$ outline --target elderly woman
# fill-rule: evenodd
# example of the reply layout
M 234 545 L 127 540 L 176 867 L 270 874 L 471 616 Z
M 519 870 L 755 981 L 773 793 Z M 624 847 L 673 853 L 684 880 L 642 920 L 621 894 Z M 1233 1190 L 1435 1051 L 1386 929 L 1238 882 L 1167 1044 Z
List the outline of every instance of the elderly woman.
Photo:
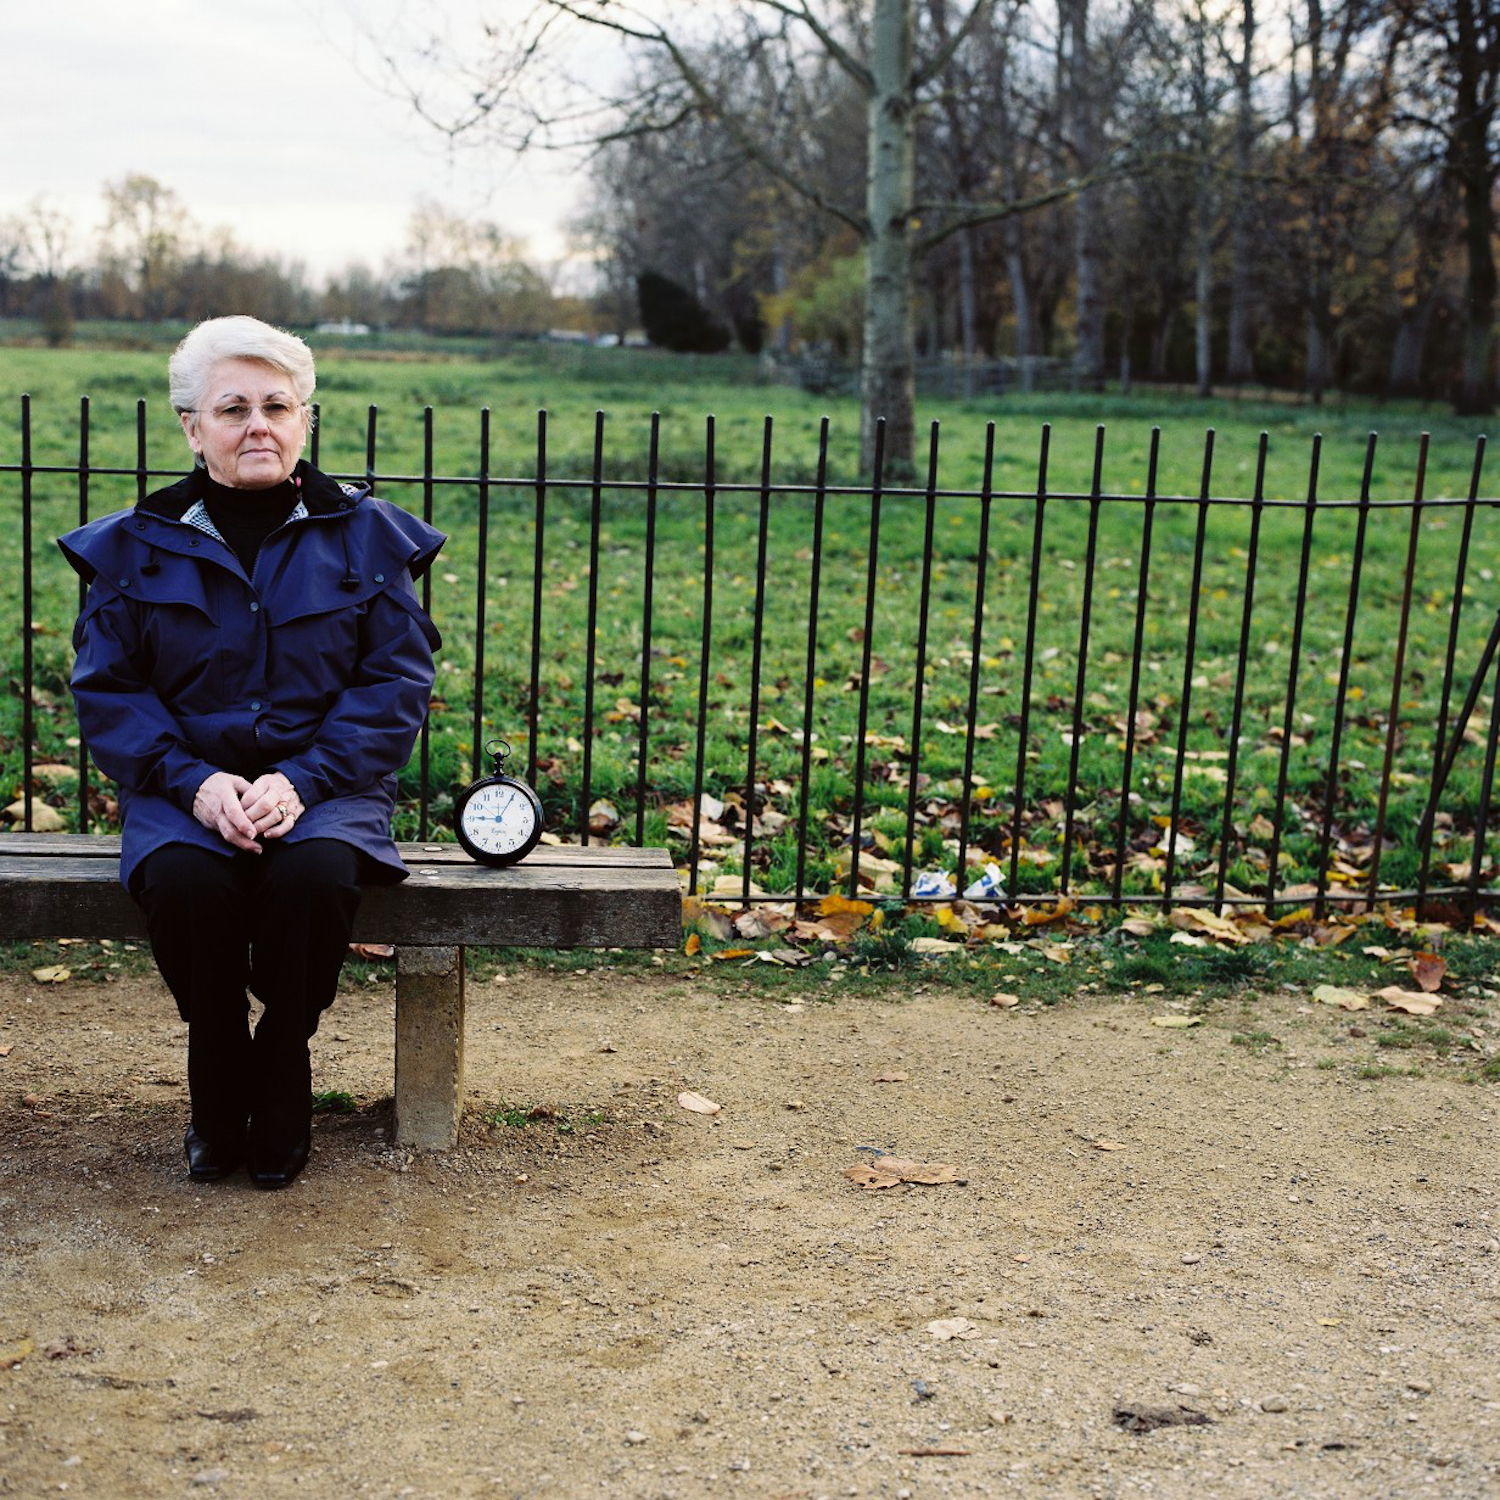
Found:
M 437 635 L 412 586 L 443 545 L 443 535 L 358 485 L 338 484 L 300 458 L 310 428 L 314 362 L 302 340 L 249 317 L 225 317 L 198 324 L 169 360 L 170 395 L 196 463 L 190 476 L 61 538 L 61 549 L 90 586 L 75 632 L 73 688 L 80 724 L 97 764 L 119 783 L 123 829 L 121 879 L 146 912 L 154 957 L 188 1027 L 188 1074 L 192 1112 L 184 1143 L 191 1178 L 216 1181 L 246 1163 L 252 1182 L 270 1189 L 293 1182 L 310 1155 L 310 1039 L 334 996 L 363 884 L 405 878 L 391 832 L 396 773 L 408 758 L 429 702 Z M 249 993 L 264 1006 L 252 1032 Z

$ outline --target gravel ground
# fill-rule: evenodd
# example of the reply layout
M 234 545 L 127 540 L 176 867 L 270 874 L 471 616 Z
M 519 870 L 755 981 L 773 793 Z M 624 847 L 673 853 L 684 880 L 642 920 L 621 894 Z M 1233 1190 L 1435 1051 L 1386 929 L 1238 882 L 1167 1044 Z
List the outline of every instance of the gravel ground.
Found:
M 458 1150 L 418 1156 L 390 1147 L 391 982 L 349 987 L 315 1045 L 316 1085 L 353 1094 L 356 1112 L 318 1117 L 312 1165 L 287 1192 L 187 1181 L 179 1146 L 186 1110 L 182 1029 L 153 977 L 45 985 L 0 975 L 0 1344 L 0 1495 L 181 1496 L 831 1496 L 1478 1497 L 1500 1493 L 1500 1260 L 1495 1087 L 1442 1063 L 1417 1076 L 1361 1079 L 1349 1017 L 1283 991 L 1229 1002 L 1192 1031 L 1153 1028 L 1151 997 L 998 1010 L 927 979 L 899 1004 L 854 993 L 789 1005 L 694 978 L 520 973 L 470 987 L 469 1110 Z M 959 1181 L 860 1190 L 843 1173 L 881 1153 L 954 1167 Z M 681 1107 L 687 1089 L 723 1106 L 711 1116 Z M 1248 1019 L 1275 1042 L 1234 1043 Z

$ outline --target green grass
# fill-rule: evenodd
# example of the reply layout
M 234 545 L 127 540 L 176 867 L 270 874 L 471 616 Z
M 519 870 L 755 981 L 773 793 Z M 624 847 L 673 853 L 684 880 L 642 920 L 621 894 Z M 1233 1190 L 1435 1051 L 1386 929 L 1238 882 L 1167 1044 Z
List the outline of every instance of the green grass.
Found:
M 1268 1048 L 1281 1046 L 1280 1040 L 1272 1033 L 1262 1030 L 1247 1033 L 1233 1033 L 1230 1038 L 1231 1045 L 1244 1047 L 1256 1055 L 1260 1055 Z
M 759 575 L 759 470 L 764 413 L 777 417 L 772 485 L 805 484 L 815 475 L 819 418 L 830 417 L 830 480 L 861 485 L 854 404 L 751 383 L 744 363 L 535 348 L 488 359 L 422 348 L 320 361 L 321 463 L 335 472 L 364 472 L 368 406 L 379 405 L 377 470 L 419 476 L 424 466 L 424 407 L 432 407 L 433 471 L 472 476 L 480 465 L 479 408 L 492 410 L 483 729 L 526 747 L 536 510 L 534 477 L 539 409 L 547 409 L 547 511 L 541 589 L 538 789 L 554 826 L 576 826 L 581 815 L 587 598 L 598 594 L 591 798 L 611 798 L 624 816 L 616 837 L 635 836 L 638 714 L 649 715 L 643 835 L 687 856 L 687 833 L 666 812 L 692 796 L 701 716 L 704 790 L 722 799 L 754 794 L 790 825 L 763 831 L 750 852 L 750 874 L 768 890 L 788 890 L 796 877 L 814 509 L 806 495 L 774 494 L 763 580 Z M 1269 434 L 1265 494 L 1294 501 L 1306 494 L 1312 434 L 1322 432 L 1322 500 L 1357 498 L 1369 429 L 1382 431 L 1370 489 L 1376 503 L 1411 496 L 1419 431 L 1432 431 L 1425 490 L 1431 500 L 1467 493 L 1475 427 L 1413 406 L 1315 410 L 1279 402 L 1199 402 L 1142 392 L 1128 397 L 1041 396 L 925 403 L 920 421 L 942 420 L 940 487 L 978 489 L 987 422 L 996 424 L 972 783 L 962 781 L 982 503 L 971 494 L 937 501 L 928 553 L 924 450 L 915 489 L 881 505 L 866 746 L 856 743 L 872 509 L 866 497 L 831 494 L 824 508 L 806 861 L 814 886 L 835 882 L 857 809 L 879 855 L 900 861 L 912 840 L 917 868 L 954 868 L 958 819 L 968 799 L 972 847 L 1008 866 L 1018 756 L 1041 425 L 1053 425 L 1022 803 L 1020 891 L 1055 891 L 1066 859 L 1074 889 L 1108 890 L 1116 843 L 1145 509 L 1066 497 L 1090 490 L 1097 423 L 1108 424 L 1102 485 L 1124 497 L 1144 492 L 1154 425 L 1161 427 L 1157 494 L 1193 497 L 1199 489 L 1206 427 L 1215 428 L 1213 492 L 1250 494 L 1260 433 Z M 1376 507 L 1366 521 L 1362 583 L 1353 620 L 1337 781 L 1327 777 L 1359 517 L 1324 507 L 1315 516 L 1306 590 L 1299 590 L 1302 512 L 1269 506 L 1262 519 L 1229 860 L 1232 884 L 1259 885 L 1278 841 L 1283 885 L 1316 879 L 1325 815 L 1336 843 L 1335 887 L 1364 879 L 1387 742 L 1392 653 L 1404 594 L 1410 511 Z M 1166 875 L 1150 847 L 1178 797 L 1178 887 L 1215 879 L 1249 548 L 1248 508 L 1213 506 L 1204 519 L 1203 570 L 1195 600 L 1191 586 L 1198 506 L 1171 499 L 1154 507 L 1124 891 L 1150 894 Z M 33 462 L 77 464 L 80 395 L 91 396 L 91 465 L 135 466 L 135 398 L 146 395 L 149 466 L 177 473 L 185 450 L 164 399 L 163 350 L 0 348 L 0 393 L 31 392 Z M 1412 834 L 1430 768 L 1462 511 L 1434 505 L 1418 533 L 1381 879 L 1409 884 L 1419 865 Z M 432 579 L 433 611 L 445 636 L 431 740 L 432 816 L 440 829 L 474 767 L 471 690 L 478 597 L 476 486 L 434 485 L 433 518 L 453 536 Z M 37 759 L 72 759 L 74 730 L 66 687 L 77 587 L 49 540 L 78 519 L 77 478 L 39 473 L 32 480 Z M 646 505 L 639 489 L 605 489 L 598 513 L 599 568 L 590 576 L 592 447 L 597 409 L 605 410 L 603 472 L 613 480 L 644 478 L 650 412 L 661 413 L 661 473 L 695 487 L 658 500 L 648 690 L 641 696 Z M 1500 524 L 1485 507 L 1474 521 L 1456 692 L 1465 688 L 1499 592 Z M 1448 793 L 1438 883 L 1469 859 L 1483 753 L 1477 744 L 1459 758 Z M 716 481 L 751 486 L 714 501 L 709 669 L 700 713 L 706 563 L 705 418 L 715 415 Z M 1295 612 L 1305 608 L 1283 828 L 1272 830 Z M 0 708 L 0 791 L 20 795 L 20 703 L 14 691 Z M 1081 744 L 1070 744 L 1091 523 L 1095 554 Z M 921 590 L 928 589 L 915 826 L 907 818 Z M 0 533 L 9 640 L 19 640 L 20 527 Z M 90 514 L 133 502 L 137 481 L 131 473 L 92 479 Z M 739 842 L 704 848 L 704 882 L 745 869 Z M 19 415 L 0 416 L 0 464 L 20 459 Z M 427 499 L 421 483 L 383 482 L 382 493 L 420 512 Z M 399 834 L 415 836 L 415 774 L 406 775 Z M 1197 608 L 1192 672 L 1183 658 L 1188 615 Z M 17 515 L 20 479 L 9 473 L 0 486 Z M 75 824 L 71 797 L 48 793 Z M 1074 841 L 1063 849 L 1070 793 Z
M 557 1135 L 570 1136 L 610 1124 L 613 1120 L 606 1112 L 590 1107 L 559 1107 L 541 1103 L 526 1105 L 502 1100 L 480 1117 L 494 1127 L 522 1130 L 537 1126 L 550 1127 Z

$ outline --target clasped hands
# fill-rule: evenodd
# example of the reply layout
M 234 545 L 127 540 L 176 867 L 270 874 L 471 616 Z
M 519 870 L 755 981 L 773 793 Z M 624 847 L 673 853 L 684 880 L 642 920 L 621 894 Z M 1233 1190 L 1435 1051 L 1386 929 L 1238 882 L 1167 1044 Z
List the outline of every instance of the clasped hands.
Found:
M 265 773 L 252 782 L 234 773 L 220 771 L 212 774 L 202 783 L 195 794 L 192 810 L 195 819 L 237 849 L 249 852 L 260 852 L 259 838 L 275 839 L 289 832 L 305 807 L 289 780 L 279 772 Z

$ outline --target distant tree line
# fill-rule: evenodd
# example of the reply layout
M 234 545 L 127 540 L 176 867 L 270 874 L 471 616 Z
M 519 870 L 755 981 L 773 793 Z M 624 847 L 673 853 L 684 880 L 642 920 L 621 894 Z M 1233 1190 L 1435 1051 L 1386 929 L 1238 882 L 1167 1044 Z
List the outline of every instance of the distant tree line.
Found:
M 228 231 L 204 229 L 170 188 L 146 175 L 134 175 L 103 187 L 101 220 L 90 235 L 44 198 L 0 222 L 0 318 L 38 318 L 52 343 L 67 342 L 75 320 L 188 321 L 240 311 L 280 325 L 308 326 L 328 319 L 439 335 L 528 336 L 592 315 L 588 307 L 555 297 L 547 274 L 527 257 L 525 246 L 497 226 L 426 205 L 412 212 L 404 250 L 380 269 L 353 263 L 315 286 L 297 262 L 258 254 L 238 244 Z
M 1126 0 L 977 4 L 970 0 L 744 0 L 716 27 L 679 6 L 642 0 L 631 29 L 637 73 L 593 132 L 591 210 L 577 227 L 607 268 L 605 295 L 626 306 L 647 274 L 694 305 L 697 326 L 750 349 L 816 347 L 854 360 L 867 336 L 869 231 L 841 206 L 860 203 L 872 169 L 868 80 L 877 68 L 881 12 L 904 17 L 912 72 L 932 64 L 914 105 L 914 181 L 906 227 L 918 252 L 912 280 L 917 353 L 1065 358 L 1085 386 L 1123 375 L 1195 386 L 1260 381 L 1320 395 L 1328 388 L 1451 399 L 1461 411 L 1489 411 L 1494 387 L 1496 105 L 1500 63 L 1500 0 Z M 619 9 L 578 0 L 539 0 L 537 11 L 620 30 Z

